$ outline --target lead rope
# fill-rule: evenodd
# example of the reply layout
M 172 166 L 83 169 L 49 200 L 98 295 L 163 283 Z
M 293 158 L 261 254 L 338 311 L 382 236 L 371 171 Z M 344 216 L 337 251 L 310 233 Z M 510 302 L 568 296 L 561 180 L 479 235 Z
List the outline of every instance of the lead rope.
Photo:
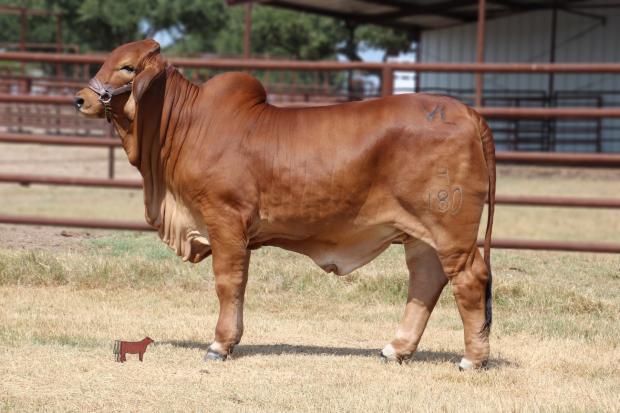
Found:
M 110 122 L 111 124 L 112 116 L 112 112 L 109 103 L 104 103 L 104 111 L 105 117 L 109 124 Z

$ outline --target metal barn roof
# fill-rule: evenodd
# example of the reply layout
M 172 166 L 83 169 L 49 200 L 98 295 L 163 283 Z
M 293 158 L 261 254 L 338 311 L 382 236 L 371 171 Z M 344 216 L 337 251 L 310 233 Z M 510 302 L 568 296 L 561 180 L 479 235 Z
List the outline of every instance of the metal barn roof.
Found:
M 360 24 L 369 23 L 414 30 L 426 30 L 437 29 L 477 21 L 478 0 L 227 0 L 229 5 L 248 3 L 260 4 L 325 15 Z M 594 9 L 604 7 L 609 7 L 610 3 L 602 0 L 487 0 L 487 18 L 491 19 L 523 12 L 553 8 L 554 3 L 559 9 L 583 13 L 582 9 Z

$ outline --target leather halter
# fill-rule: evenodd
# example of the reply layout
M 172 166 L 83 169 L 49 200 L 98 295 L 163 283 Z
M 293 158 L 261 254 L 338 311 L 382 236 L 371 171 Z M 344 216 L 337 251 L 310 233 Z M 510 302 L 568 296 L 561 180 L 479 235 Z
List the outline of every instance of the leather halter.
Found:
M 111 101 L 114 96 L 128 92 L 130 92 L 132 88 L 132 82 L 129 82 L 126 84 L 117 88 L 112 88 L 108 85 L 102 84 L 98 79 L 94 78 L 88 83 L 88 87 L 99 96 L 99 100 L 104 106 L 106 120 L 111 123 L 112 114 L 110 105 Z

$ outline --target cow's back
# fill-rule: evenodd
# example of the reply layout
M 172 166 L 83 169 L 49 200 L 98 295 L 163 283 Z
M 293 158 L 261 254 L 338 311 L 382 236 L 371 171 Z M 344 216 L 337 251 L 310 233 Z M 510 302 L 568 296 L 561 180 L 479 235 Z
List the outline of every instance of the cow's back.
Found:
M 407 95 L 320 108 L 288 109 L 269 107 L 264 111 L 251 134 L 245 139 L 244 148 L 250 152 L 255 175 L 259 176 L 262 213 L 273 220 L 279 220 L 286 224 L 303 221 L 317 226 L 330 225 L 347 217 L 359 219 L 364 205 L 376 198 L 381 199 L 389 193 L 396 196 L 423 190 L 429 183 L 429 172 L 433 169 L 450 169 L 453 177 L 463 178 L 472 174 L 466 162 L 483 160 L 475 123 L 466 107 L 453 99 L 430 95 Z M 484 192 L 487 178 L 481 173 L 479 191 Z

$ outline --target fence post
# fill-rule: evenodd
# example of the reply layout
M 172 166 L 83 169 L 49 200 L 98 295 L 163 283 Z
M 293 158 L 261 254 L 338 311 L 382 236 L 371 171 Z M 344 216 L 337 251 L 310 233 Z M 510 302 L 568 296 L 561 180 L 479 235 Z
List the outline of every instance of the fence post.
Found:
M 476 59 L 476 63 L 483 63 L 485 59 L 485 47 L 486 25 L 486 0 L 479 0 L 478 9 L 477 36 Z M 484 104 L 483 99 L 483 94 L 484 82 L 482 73 L 476 73 L 476 80 L 475 106 L 480 107 Z
M 394 91 L 394 85 L 393 72 L 392 68 L 387 64 L 382 70 L 381 81 L 381 96 L 383 97 L 392 95 Z
M 108 179 L 114 179 L 115 173 L 115 156 L 114 147 L 110 146 L 108 149 Z M 106 124 L 106 132 L 105 134 L 107 139 L 111 139 L 114 138 L 113 128 L 112 124 Z

